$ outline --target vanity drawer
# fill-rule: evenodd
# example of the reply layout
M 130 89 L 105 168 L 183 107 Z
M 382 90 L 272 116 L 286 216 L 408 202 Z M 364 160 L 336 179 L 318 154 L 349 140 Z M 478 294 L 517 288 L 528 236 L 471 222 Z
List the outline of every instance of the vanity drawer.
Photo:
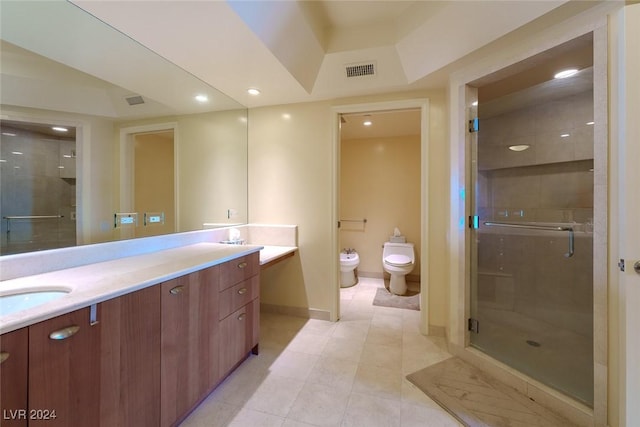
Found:
M 219 294 L 219 320 L 223 319 L 246 304 L 259 297 L 259 287 L 260 283 L 259 276 L 257 275 L 226 289 Z
M 220 273 L 219 290 L 222 291 L 259 273 L 259 252 L 254 252 L 254 253 L 229 261 L 220 265 Z
M 257 351 L 259 331 L 259 299 L 256 299 L 231 314 L 219 322 L 220 332 L 219 361 L 219 369 L 224 377 L 235 366 L 246 357 L 250 351 Z

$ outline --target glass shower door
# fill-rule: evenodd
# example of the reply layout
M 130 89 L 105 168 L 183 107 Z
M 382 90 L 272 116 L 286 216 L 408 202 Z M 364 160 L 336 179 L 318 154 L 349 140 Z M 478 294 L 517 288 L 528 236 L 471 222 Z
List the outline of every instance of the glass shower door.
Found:
M 471 345 L 513 368 L 590 406 L 593 402 L 593 182 L 592 90 L 559 99 L 542 102 L 532 106 L 483 116 L 483 104 L 479 107 L 480 129 L 475 138 L 471 175 L 474 179 L 472 201 L 477 226 L 472 228 L 472 278 L 470 336 Z

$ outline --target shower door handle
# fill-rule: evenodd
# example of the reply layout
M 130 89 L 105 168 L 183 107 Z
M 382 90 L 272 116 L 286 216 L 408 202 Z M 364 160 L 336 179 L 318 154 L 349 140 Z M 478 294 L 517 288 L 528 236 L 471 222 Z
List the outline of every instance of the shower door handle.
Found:
M 503 227 L 525 229 L 535 230 L 558 231 L 565 231 L 569 233 L 569 247 L 568 251 L 563 255 L 568 258 L 573 256 L 575 251 L 574 231 L 573 227 L 565 226 L 549 226 L 533 224 L 525 224 L 502 222 L 490 222 L 484 222 L 484 226 L 497 227 Z M 639 269 L 640 271 L 640 264 Z

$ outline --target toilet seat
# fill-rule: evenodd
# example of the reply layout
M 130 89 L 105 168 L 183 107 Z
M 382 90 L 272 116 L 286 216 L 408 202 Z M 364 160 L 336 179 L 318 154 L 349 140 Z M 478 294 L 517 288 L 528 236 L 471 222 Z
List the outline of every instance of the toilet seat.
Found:
M 399 254 L 392 254 L 385 257 L 384 262 L 392 266 L 402 267 L 404 266 L 411 265 L 412 263 L 411 258 L 405 255 Z

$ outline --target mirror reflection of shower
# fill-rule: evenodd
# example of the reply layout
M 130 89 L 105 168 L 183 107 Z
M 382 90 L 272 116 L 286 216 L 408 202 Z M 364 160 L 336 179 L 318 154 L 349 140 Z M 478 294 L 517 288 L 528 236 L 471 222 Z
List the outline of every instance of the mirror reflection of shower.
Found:
M 64 247 L 76 245 L 76 128 L 67 126 L 1 120 L 0 152 L 0 184 L 1 188 L 0 213 L 2 217 L 0 251 L 1 255 Z

